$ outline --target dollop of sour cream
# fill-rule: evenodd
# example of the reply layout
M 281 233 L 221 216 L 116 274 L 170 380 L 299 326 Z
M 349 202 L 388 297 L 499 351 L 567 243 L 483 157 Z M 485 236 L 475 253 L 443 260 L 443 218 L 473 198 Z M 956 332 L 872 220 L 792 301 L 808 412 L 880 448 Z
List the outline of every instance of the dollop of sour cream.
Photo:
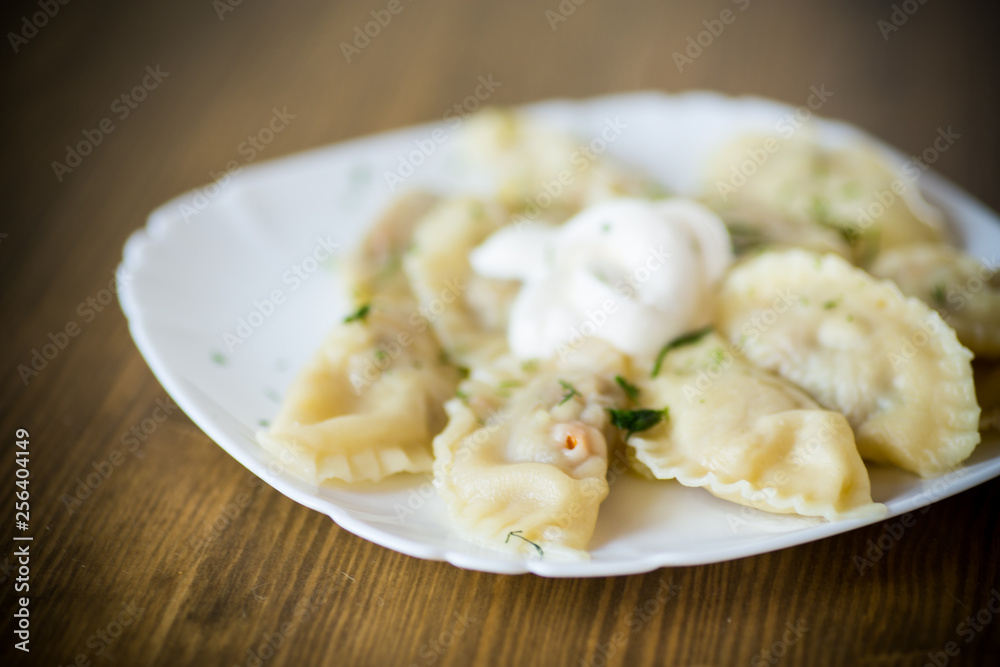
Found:
M 563 356 L 582 346 L 588 337 L 600 338 L 625 353 L 638 358 L 652 358 L 667 341 L 710 323 L 714 309 L 714 286 L 732 262 L 731 242 L 724 224 L 716 214 L 695 201 L 677 198 L 665 200 L 615 199 L 593 205 L 559 226 L 534 223 L 503 227 L 470 253 L 472 268 L 481 276 L 523 281 L 509 313 L 508 342 L 513 353 L 523 359 Z

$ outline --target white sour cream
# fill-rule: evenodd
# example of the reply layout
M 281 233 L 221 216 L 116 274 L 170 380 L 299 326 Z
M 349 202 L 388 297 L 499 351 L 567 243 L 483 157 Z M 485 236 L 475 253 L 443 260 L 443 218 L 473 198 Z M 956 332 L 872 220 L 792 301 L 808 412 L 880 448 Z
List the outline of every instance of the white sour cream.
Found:
M 628 355 L 650 359 L 668 341 L 684 333 L 708 325 L 713 315 L 714 285 L 732 262 L 731 242 L 723 222 L 712 211 L 691 200 L 677 198 L 658 201 L 631 199 L 609 200 L 585 209 L 559 227 L 537 223 L 502 228 L 474 250 L 469 257 L 474 271 L 485 277 L 523 280 L 522 288 L 512 304 L 507 338 L 512 351 L 520 358 L 547 358 L 559 352 L 561 358 L 582 346 L 589 336 L 602 339 Z

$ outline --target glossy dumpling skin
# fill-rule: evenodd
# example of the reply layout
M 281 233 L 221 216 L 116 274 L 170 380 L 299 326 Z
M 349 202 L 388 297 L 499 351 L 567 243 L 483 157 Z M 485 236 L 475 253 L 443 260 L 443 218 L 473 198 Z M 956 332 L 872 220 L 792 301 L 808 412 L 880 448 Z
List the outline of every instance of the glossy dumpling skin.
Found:
M 948 324 L 954 328 L 960 341 L 979 357 L 1000 357 L 1000 279 L 995 265 L 990 267 L 971 255 L 951 246 L 939 244 L 921 244 L 896 249 L 881 255 L 870 270 L 876 277 L 893 280 L 904 294 L 916 297 L 936 310 Z
M 399 266 L 399 256 L 408 243 L 415 220 L 425 213 L 433 201 L 418 195 L 403 198 L 371 231 L 345 266 L 345 277 L 360 305 L 370 305 L 365 317 L 337 324 L 317 352 L 289 387 L 279 412 L 268 430 L 258 434 L 258 441 L 278 459 L 284 468 L 310 482 L 379 480 L 399 472 L 425 472 L 432 469 L 431 439 L 444 427 L 446 419 L 441 403 L 452 395 L 460 377 L 458 369 L 441 361 L 441 349 L 428 326 L 415 326 L 410 317 L 418 308 Z
M 606 153 L 598 155 L 586 146 L 596 137 L 604 141 L 615 141 L 626 128 L 616 119 L 608 119 L 595 135 L 581 139 L 548 126 L 544 122 L 517 111 L 506 109 L 486 109 L 470 117 L 460 130 L 459 143 L 465 158 L 478 173 L 489 174 L 498 186 L 495 195 L 518 220 L 562 222 L 584 207 L 602 200 L 624 196 L 663 196 L 662 188 L 643 176 L 614 162 Z
M 628 442 L 638 460 L 658 479 L 676 479 L 686 486 L 703 487 L 720 498 L 766 511 L 834 519 L 885 514 L 885 507 L 872 502 L 869 476 L 856 447 L 853 433 L 843 414 L 823 409 L 803 391 L 779 377 L 752 366 L 714 332 L 693 343 L 669 352 L 655 378 L 639 380 L 642 405 L 669 408 L 669 418 L 647 431 L 633 435 Z
M 487 278 L 474 273 L 469 261 L 469 253 L 479 244 L 509 220 L 508 212 L 494 203 L 463 197 L 441 201 L 425 215 L 415 229 L 412 243 L 404 255 L 403 267 L 419 306 L 419 316 L 429 322 L 437 338 L 451 359 L 464 367 L 487 363 L 506 351 L 506 329 L 509 306 L 517 292 L 518 284 L 514 281 Z
M 712 162 L 705 193 L 719 209 L 748 210 L 782 218 L 788 223 L 812 232 L 804 236 L 801 232 L 770 238 L 771 242 L 780 245 L 797 245 L 799 241 L 808 240 L 807 246 L 815 249 L 819 230 L 836 233 L 849 243 L 853 262 L 866 267 L 882 251 L 919 242 L 936 242 L 943 238 L 942 214 L 922 197 L 913 174 L 907 173 L 874 144 L 857 139 L 834 146 L 822 144 L 807 126 L 788 138 L 765 135 L 747 135 L 724 147 Z M 773 229 L 764 223 L 761 229 L 767 234 Z
M 865 460 L 889 463 L 926 477 L 940 475 L 965 461 L 979 441 L 978 424 L 979 414 L 970 362 L 972 356 L 938 314 L 916 299 L 904 297 L 892 283 L 878 280 L 834 255 L 822 256 L 799 250 L 764 253 L 732 270 L 721 287 L 717 326 L 755 365 L 777 373 L 806 390 L 824 407 L 844 413 L 853 428 L 859 450 Z
M 607 470 L 610 451 L 619 445 L 619 433 L 610 425 L 608 409 L 621 403 L 623 396 L 613 379 L 624 367 L 624 357 L 599 341 L 593 341 L 567 360 L 522 367 L 510 359 L 500 361 L 477 378 L 476 374 L 460 386 L 460 396 L 447 402 L 448 426 L 434 441 L 435 463 L 435 485 L 448 507 L 454 523 L 465 537 L 491 548 L 547 558 L 587 558 L 586 550 L 596 523 L 599 505 L 608 494 Z M 566 384 L 576 389 L 570 398 Z

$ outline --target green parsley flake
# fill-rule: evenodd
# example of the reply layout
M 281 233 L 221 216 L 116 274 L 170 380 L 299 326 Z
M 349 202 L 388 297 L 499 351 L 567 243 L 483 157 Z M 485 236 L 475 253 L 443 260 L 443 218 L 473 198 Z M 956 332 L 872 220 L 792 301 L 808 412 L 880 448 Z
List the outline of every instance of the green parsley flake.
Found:
M 357 321 L 364 321 L 369 313 L 371 307 L 371 303 L 366 303 L 361 306 L 352 314 L 344 318 L 343 323 L 349 323 Z
M 620 375 L 615 375 L 615 381 L 623 390 L 632 402 L 637 402 L 640 391 L 638 387 L 628 382 L 625 378 Z
M 516 537 L 532 545 L 539 553 L 540 557 L 544 555 L 543 549 L 537 544 L 526 538 L 522 535 L 523 531 L 519 530 L 509 532 L 505 541 L 506 545 L 511 537 Z
M 669 407 L 659 410 L 646 409 L 632 410 L 619 410 L 608 408 L 611 418 L 612 425 L 627 432 L 623 440 L 628 441 L 632 434 L 650 429 L 669 417 Z
M 567 392 L 562 399 L 557 405 L 562 405 L 568 401 L 575 396 L 581 396 L 577 390 L 569 383 L 561 379 L 557 381 Z
M 946 306 L 946 286 L 942 281 L 933 286 L 931 295 L 935 304 L 940 307 Z
M 658 375 L 665 357 L 670 351 L 683 346 L 692 344 L 697 342 L 711 331 L 713 327 L 709 326 L 702 329 L 679 336 L 666 344 L 660 351 L 657 356 L 651 375 L 654 379 Z

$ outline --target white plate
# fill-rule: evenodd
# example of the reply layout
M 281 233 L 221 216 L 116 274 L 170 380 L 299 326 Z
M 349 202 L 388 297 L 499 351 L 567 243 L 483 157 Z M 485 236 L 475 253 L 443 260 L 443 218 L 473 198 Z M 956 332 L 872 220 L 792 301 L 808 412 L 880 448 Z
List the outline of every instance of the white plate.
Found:
M 277 411 L 279 398 L 296 372 L 348 306 L 331 271 L 305 259 L 325 243 L 348 248 L 392 197 L 383 177 L 437 127 L 429 125 L 366 138 L 243 169 L 229 183 L 183 195 L 152 212 L 146 228 L 135 232 L 125 245 L 120 297 L 133 337 L 152 370 L 181 408 L 209 435 L 241 463 L 291 499 L 331 516 L 341 527 L 381 545 L 420 558 L 444 560 L 464 568 L 509 574 L 531 572 L 545 576 L 573 577 L 635 574 L 666 566 L 703 564 L 763 553 L 851 530 L 872 521 L 825 522 L 770 515 L 716 499 L 704 490 L 622 476 L 614 481 L 610 497 L 602 507 L 588 562 L 558 563 L 538 558 L 517 558 L 476 547 L 456 536 L 427 476 L 403 475 L 378 484 L 317 488 L 297 480 L 255 443 L 252 434 Z M 757 98 L 729 98 L 711 93 L 665 94 L 640 93 L 577 101 L 550 101 L 526 109 L 590 142 L 611 118 L 627 126 L 607 153 L 642 168 L 680 194 L 693 192 L 705 155 L 716 145 L 747 129 L 772 129 L 794 109 Z M 993 437 L 979 446 L 966 466 L 938 480 L 924 481 L 896 469 L 871 468 L 872 496 L 898 516 L 1000 475 L 1000 439 Z M 964 245 L 987 259 L 1000 249 L 1000 225 L 996 215 L 946 180 L 928 171 L 921 182 L 926 192 L 957 224 Z M 444 125 L 447 138 L 405 183 L 447 192 L 475 187 L 454 148 L 452 128 Z M 283 299 L 268 316 L 251 316 L 260 325 L 246 341 L 229 352 L 224 337 L 277 289 Z M 823 122 L 823 137 L 835 142 L 859 132 L 841 123 Z M 291 277 L 297 264 L 305 279 Z

